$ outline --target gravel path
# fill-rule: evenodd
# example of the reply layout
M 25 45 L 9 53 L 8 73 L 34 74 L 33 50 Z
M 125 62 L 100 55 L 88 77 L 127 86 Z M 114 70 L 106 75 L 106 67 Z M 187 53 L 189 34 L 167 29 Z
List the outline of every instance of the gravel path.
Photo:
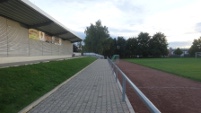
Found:
M 120 60 L 118 64 L 118 65 L 122 70 L 138 87 L 156 106 L 162 113 L 201 113 L 201 82 L 197 82 L 189 79 L 177 76 L 160 71 L 145 67 L 131 63 L 124 61 Z M 127 95 L 134 109 L 137 113 L 149 113 L 147 109 L 143 104 L 137 97 L 130 87 L 128 87 L 127 90 Z

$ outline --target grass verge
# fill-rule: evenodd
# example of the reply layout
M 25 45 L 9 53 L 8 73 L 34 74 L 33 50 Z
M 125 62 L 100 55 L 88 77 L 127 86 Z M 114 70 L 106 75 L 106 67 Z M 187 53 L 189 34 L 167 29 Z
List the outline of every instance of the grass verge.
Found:
M 174 74 L 188 78 L 201 82 L 201 59 L 197 58 L 155 58 L 151 59 L 124 59 L 127 61 L 131 62 L 145 66 L 160 70 L 170 73 Z
M 51 90 L 58 85 L 78 72 L 85 67 L 97 59 L 90 57 L 85 57 L 83 58 L 79 58 L 67 60 L 59 61 L 54 61 L 46 63 L 43 63 L 25 66 L 16 67 L 4 68 L 0 69 L 0 113 L 15 113 L 17 112 L 32 102 L 46 93 Z

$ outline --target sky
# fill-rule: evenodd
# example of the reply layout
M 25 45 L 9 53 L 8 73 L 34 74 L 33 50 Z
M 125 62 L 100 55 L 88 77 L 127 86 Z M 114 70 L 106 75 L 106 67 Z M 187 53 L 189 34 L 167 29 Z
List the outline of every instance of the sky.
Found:
M 164 33 L 168 42 L 168 47 L 177 48 L 189 48 L 192 44 L 193 40 L 201 37 L 201 17 L 200 13 L 201 9 L 200 4 L 201 4 L 201 0 L 29 0 L 34 4 L 58 21 L 78 35 L 80 38 L 84 39 L 85 37 L 84 30 L 89 26 L 99 20 L 101 20 L 103 26 L 107 26 L 111 37 L 116 39 L 118 36 L 122 36 L 126 39 L 133 37 L 137 37 L 140 32 L 148 32 L 152 37 L 155 33 L 160 32 Z

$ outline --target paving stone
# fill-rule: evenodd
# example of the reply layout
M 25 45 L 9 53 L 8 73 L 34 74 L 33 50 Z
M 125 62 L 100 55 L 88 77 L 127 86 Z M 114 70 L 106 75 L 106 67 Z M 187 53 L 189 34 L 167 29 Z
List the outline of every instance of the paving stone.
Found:
M 111 69 L 107 60 L 103 59 L 98 59 L 75 77 L 65 84 L 52 94 L 41 102 L 27 113 L 36 113 L 36 112 L 40 113 L 44 112 L 53 113 L 119 113 L 117 112 L 124 113 L 129 113 L 129 111 L 126 103 L 121 101 L 121 93 Z

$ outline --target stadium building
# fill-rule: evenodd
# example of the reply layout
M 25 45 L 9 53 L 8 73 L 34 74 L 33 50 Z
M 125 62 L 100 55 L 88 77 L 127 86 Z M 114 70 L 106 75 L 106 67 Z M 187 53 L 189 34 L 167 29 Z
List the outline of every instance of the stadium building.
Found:
M 1 0 L 0 3 L 0 63 L 18 62 L 23 61 L 39 60 L 46 59 L 51 59 L 71 57 L 73 53 L 73 43 L 82 40 L 71 31 L 60 23 L 48 15 L 33 4 L 27 0 Z

